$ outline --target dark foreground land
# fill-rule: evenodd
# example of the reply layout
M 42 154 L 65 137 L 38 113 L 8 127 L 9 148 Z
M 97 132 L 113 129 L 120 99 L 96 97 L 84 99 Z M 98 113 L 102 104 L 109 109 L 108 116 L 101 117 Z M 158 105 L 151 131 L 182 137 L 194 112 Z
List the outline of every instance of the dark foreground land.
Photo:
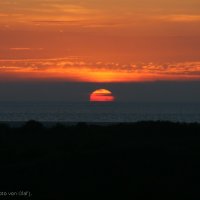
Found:
M 65 199 L 68 192 L 110 192 L 114 193 L 123 192 L 131 192 L 135 200 L 140 196 L 152 199 L 159 195 L 163 199 L 173 197 L 188 199 L 196 199 L 195 193 L 200 190 L 200 124 L 183 124 L 167 122 L 141 122 L 129 124 L 118 124 L 103 126 L 93 125 L 89 125 L 82 123 L 72 126 L 65 126 L 58 123 L 56 126 L 47 128 L 38 122 L 30 121 L 20 128 L 10 128 L 9 126 L 1 124 L 0 129 L 0 199 L 13 192 L 18 192 L 12 195 L 21 195 L 21 198 L 30 198 L 19 191 L 30 191 L 33 197 L 45 199 Z

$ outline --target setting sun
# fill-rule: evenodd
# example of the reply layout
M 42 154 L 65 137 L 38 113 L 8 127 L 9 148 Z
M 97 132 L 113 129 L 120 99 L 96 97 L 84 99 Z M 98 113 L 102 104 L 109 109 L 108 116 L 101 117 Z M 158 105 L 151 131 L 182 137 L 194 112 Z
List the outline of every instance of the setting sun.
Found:
M 111 102 L 115 100 L 115 98 L 112 94 L 112 92 L 106 89 L 99 89 L 97 90 L 96 90 L 90 94 L 90 101 L 93 102 Z

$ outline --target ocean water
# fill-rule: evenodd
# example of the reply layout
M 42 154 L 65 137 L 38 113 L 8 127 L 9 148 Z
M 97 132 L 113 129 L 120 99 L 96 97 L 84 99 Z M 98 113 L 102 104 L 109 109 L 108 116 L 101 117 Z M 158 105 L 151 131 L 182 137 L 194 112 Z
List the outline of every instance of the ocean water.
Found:
M 200 122 L 200 103 L 153 103 L 131 102 L 97 102 L 95 103 L 89 102 L 26 102 L 0 102 L 0 121 L 12 121 L 16 122 L 21 121 L 34 120 L 52 122 L 132 122 L 150 120 L 167 120 L 177 122 Z

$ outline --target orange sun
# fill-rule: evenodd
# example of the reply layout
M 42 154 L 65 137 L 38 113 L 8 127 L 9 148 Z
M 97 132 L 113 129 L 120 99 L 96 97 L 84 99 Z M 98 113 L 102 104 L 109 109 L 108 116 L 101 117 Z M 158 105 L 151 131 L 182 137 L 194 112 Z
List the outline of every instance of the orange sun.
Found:
M 106 89 L 99 89 L 97 90 L 96 90 L 90 94 L 90 101 L 93 102 L 111 102 L 115 100 L 115 98 L 112 94 L 112 92 Z

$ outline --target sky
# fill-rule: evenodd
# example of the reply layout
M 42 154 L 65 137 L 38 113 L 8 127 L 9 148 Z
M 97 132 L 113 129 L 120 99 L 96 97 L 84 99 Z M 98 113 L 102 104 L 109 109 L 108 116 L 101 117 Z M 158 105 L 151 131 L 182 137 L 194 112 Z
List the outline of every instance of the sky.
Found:
M 45 83 L 66 84 L 77 83 L 106 84 L 115 85 L 119 83 L 126 85 L 131 85 L 148 82 L 150 84 L 162 81 L 171 83 L 184 82 L 183 86 L 189 82 L 197 83 L 200 79 L 200 0 L 194 0 L 86 0 L 5 0 L 0 2 L 0 84 L 7 85 L 8 90 L 6 94 L 10 91 L 9 84 L 14 83 L 20 86 L 30 84 Z

